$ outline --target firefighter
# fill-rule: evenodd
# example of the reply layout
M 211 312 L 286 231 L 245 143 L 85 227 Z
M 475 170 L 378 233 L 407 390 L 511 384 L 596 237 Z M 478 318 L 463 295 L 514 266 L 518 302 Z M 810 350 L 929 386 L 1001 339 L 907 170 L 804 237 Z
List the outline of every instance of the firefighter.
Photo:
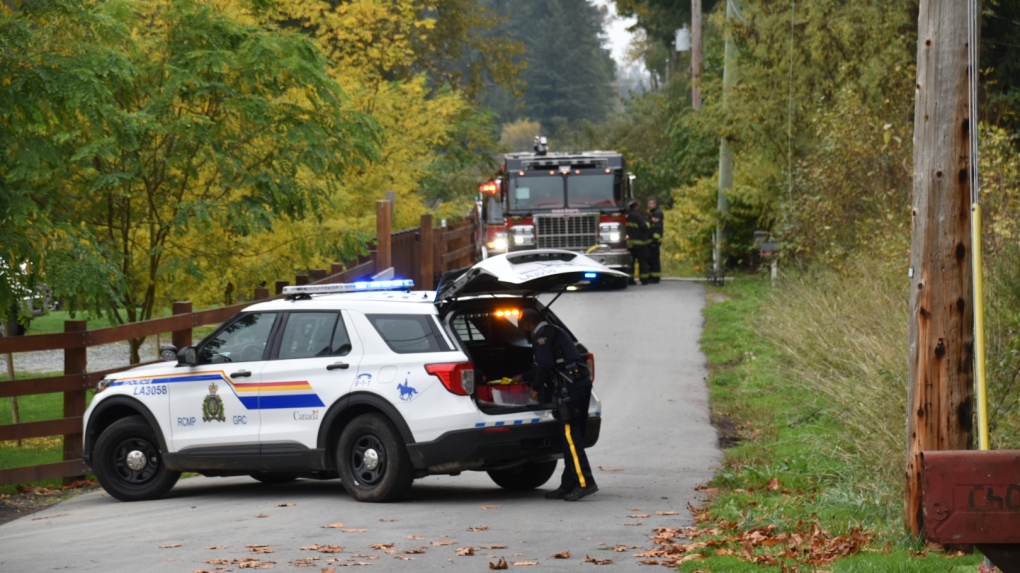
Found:
M 648 259 L 649 227 L 644 218 L 638 210 L 639 205 L 637 201 L 631 201 L 628 206 L 628 212 L 626 213 L 627 243 L 629 249 L 642 285 L 648 285 L 650 280 Z M 636 284 L 633 275 L 629 284 Z
M 585 451 L 584 432 L 587 424 L 592 385 L 586 361 L 580 354 L 571 336 L 561 328 L 546 321 L 536 309 L 528 308 L 522 311 L 518 324 L 532 342 L 534 363 L 530 371 L 514 378 L 516 382 L 525 381 L 531 386 L 531 397 L 536 400 L 550 390 L 556 404 L 554 415 L 562 424 L 561 441 L 565 464 L 559 488 L 545 494 L 545 499 L 562 499 L 568 501 L 575 501 L 598 491 Z
M 661 263 L 660 258 L 662 241 L 664 230 L 664 218 L 662 210 L 658 207 L 656 197 L 650 197 L 647 202 L 648 211 L 647 222 L 649 229 L 649 241 L 646 256 L 649 266 L 649 271 L 648 275 L 650 283 L 659 283 L 661 279 Z

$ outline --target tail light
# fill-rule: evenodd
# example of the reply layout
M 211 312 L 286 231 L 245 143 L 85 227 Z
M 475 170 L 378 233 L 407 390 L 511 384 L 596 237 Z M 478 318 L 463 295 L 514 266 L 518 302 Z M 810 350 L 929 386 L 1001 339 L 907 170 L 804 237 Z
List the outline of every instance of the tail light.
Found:
M 586 357 L 587 366 L 590 374 L 591 382 L 594 383 L 595 377 L 595 363 L 594 354 L 589 352 Z
M 475 387 L 475 374 L 472 362 L 426 364 L 425 368 L 428 373 L 438 377 L 449 392 L 458 395 L 471 395 Z

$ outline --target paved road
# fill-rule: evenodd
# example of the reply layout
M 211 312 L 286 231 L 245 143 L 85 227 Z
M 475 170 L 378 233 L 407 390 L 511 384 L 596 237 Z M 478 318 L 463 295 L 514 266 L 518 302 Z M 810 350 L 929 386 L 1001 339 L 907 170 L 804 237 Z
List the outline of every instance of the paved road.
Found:
M 100 492 L 84 495 L 0 527 L 0 571 L 100 571 L 108 573 L 238 571 L 240 558 L 274 562 L 277 571 L 318 571 L 324 567 L 363 563 L 383 571 L 485 571 L 501 557 L 510 562 L 538 562 L 538 570 L 569 570 L 594 566 L 583 562 L 586 556 L 614 561 L 609 567 L 648 570 L 631 554 L 651 546 L 652 528 L 691 525 L 687 503 L 699 501 L 695 486 L 709 479 L 720 458 L 714 430 L 710 425 L 703 356 L 697 348 L 705 290 L 699 285 L 673 281 L 618 292 L 566 294 L 552 307 L 596 356 L 596 389 L 605 403 L 602 439 L 589 454 L 601 492 L 578 502 L 545 501 L 540 492 L 510 493 L 495 487 L 485 474 L 469 472 L 457 477 L 429 477 L 416 482 L 409 501 L 391 504 L 364 504 L 351 501 L 337 481 L 301 481 L 281 486 L 267 486 L 246 478 L 192 478 L 182 480 L 166 498 L 152 502 L 121 503 Z M 323 553 L 301 547 L 342 545 L 341 553 Z M 309 569 L 299 568 L 296 559 L 318 558 Z M 266 545 L 273 553 L 255 553 L 246 545 Z M 474 548 L 474 556 L 457 556 L 457 549 Z M 371 546 L 392 543 L 391 553 Z M 553 555 L 568 551 L 570 559 L 553 559 Z

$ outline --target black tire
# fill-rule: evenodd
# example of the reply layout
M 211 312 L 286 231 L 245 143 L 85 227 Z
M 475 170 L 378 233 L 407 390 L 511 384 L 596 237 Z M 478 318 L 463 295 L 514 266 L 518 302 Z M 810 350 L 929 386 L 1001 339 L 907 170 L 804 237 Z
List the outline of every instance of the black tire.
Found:
M 111 496 L 122 501 L 135 501 L 157 499 L 169 491 L 178 480 L 181 474 L 166 468 L 155 432 L 141 416 L 132 416 L 118 420 L 105 429 L 96 441 L 93 469 L 101 485 Z
M 345 489 L 355 500 L 367 502 L 385 502 L 397 500 L 406 495 L 414 479 L 414 471 L 403 439 L 389 420 L 379 414 L 364 414 L 351 421 L 341 434 L 337 448 L 336 457 L 339 475 Z
M 288 474 L 264 473 L 258 472 L 260 473 L 255 473 L 249 474 L 252 478 L 265 484 L 274 485 L 287 483 L 297 480 L 297 476 Z
M 491 479 L 503 489 L 514 491 L 532 490 L 542 486 L 551 478 L 558 463 L 554 460 L 541 462 L 529 462 L 508 470 L 492 470 L 487 472 Z

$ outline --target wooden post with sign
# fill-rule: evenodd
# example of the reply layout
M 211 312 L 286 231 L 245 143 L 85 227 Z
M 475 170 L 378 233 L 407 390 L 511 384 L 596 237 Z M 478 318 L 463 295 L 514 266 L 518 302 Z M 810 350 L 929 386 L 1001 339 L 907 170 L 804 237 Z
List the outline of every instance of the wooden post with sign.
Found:
M 922 482 L 922 450 L 966 450 L 972 445 L 973 324 L 970 216 L 970 129 L 977 129 L 977 119 L 969 117 L 968 92 L 968 63 L 967 2 L 921 1 L 918 22 L 917 87 L 914 127 L 915 131 L 909 331 L 907 430 L 908 449 L 905 478 L 905 525 L 915 536 L 923 531 Z

